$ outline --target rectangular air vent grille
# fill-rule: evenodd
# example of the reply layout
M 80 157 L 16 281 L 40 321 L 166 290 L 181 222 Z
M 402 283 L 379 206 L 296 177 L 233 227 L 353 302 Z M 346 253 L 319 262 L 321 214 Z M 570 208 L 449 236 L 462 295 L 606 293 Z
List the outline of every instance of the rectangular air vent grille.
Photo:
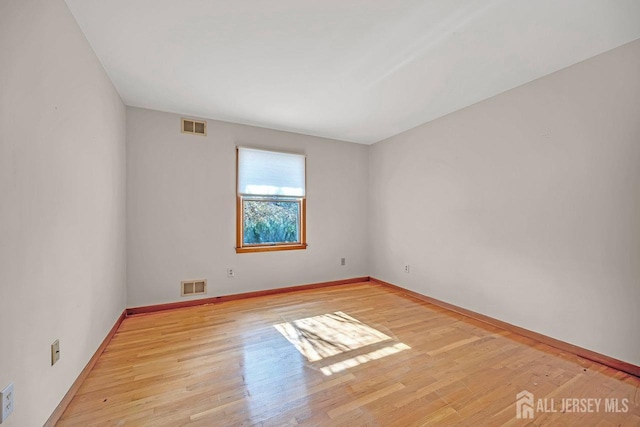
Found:
M 206 135 L 206 121 L 200 121 L 191 119 L 181 118 L 181 129 L 182 133 L 194 134 L 197 135 Z
M 190 281 L 181 281 L 181 296 L 186 296 L 202 294 L 206 294 L 206 290 L 207 280 L 194 280 Z

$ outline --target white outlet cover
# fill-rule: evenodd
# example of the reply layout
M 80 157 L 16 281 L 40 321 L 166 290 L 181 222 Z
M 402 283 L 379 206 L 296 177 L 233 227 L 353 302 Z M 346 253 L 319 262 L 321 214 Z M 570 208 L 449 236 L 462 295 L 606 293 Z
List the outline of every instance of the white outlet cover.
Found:
M 14 384 L 10 383 L 7 387 L 0 392 L 0 401 L 2 404 L 0 408 L 0 424 L 7 419 L 9 415 L 13 412 L 14 408 Z
M 51 344 L 51 364 L 52 366 L 59 361 L 60 357 L 60 344 L 58 339 Z

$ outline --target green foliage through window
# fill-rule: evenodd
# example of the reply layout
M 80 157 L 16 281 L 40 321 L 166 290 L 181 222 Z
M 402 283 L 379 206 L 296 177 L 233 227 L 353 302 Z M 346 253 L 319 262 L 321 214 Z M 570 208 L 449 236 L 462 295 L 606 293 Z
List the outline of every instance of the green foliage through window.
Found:
M 288 243 L 295 243 L 300 241 L 299 233 L 300 215 L 300 202 L 297 200 L 293 201 L 289 200 L 245 200 L 243 202 L 243 211 L 244 229 L 243 240 L 244 244 L 265 244 Z

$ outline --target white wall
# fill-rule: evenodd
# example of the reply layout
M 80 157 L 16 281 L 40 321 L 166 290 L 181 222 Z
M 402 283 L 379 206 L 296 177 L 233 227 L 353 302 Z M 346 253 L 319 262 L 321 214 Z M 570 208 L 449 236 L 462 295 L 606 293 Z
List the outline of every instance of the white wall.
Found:
M 15 412 L 1 426 L 38 426 L 45 422 L 96 350 L 125 306 L 125 107 L 62 0 L 5 0 L 0 3 L 0 172 L 0 324 L 2 328 L 0 344 L 0 389 L 13 380 L 15 384 Z M 60 338 L 61 358 L 55 366 L 50 366 L 50 343 Z
M 370 189 L 371 275 L 441 300 L 635 364 L 640 364 L 640 206 L 640 40 L 619 48 L 371 146 L 370 159 Z M 411 274 L 403 273 L 403 262 L 411 263 Z
M 135 108 L 127 108 L 127 275 L 129 307 L 186 300 L 194 297 L 180 298 L 180 280 L 207 278 L 208 282 L 208 297 L 356 277 L 368 275 L 367 252 L 368 146 L 266 129 L 208 120 L 207 137 L 180 134 L 180 115 Z M 235 254 L 235 185 L 236 145 L 303 152 L 307 155 L 307 232 L 308 250 Z M 235 278 L 226 277 L 227 266 L 235 269 Z M 340 257 L 346 257 L 346 266 L 340 266 Z

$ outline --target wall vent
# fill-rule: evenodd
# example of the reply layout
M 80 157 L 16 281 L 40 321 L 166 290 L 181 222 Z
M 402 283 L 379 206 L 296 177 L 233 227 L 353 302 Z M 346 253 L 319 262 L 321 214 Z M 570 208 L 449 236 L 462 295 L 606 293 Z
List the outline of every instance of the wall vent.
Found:
M 181 281 L 181 296 L 186 296 L 202 294 L 206 294 L 206 290 L 207 282 L 206 280 L 193 280 L 189 281 Z
M 182 133 L 185 133 L 199 135 L 206 135 L 206 121 L 200 121 L 191 119 L 181 118 L 181 129 Z

